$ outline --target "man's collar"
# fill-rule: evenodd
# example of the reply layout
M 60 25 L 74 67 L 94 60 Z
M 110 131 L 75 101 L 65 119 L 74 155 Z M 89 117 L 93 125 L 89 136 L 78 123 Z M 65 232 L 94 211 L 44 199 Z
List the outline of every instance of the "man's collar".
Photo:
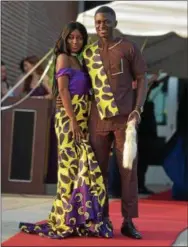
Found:
M 114 40 L 108 43 L 108 49 L 112 49 L 113 48 L 117 45 L 121 43 L 123 39 L 121 38 L 123 37 L 115 37 Z M 99 49 L 103 49 L 103 46 L 101 41 L 99 39 L 98 42 Z

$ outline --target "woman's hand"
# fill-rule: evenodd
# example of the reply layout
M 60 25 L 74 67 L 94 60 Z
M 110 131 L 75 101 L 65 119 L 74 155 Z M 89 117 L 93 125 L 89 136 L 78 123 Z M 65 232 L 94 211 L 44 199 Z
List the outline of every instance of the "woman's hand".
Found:
M 8 91 L 7 87 L 5 83 L 2 83 L 1 86 L 1 92 L 3 96 L 7 94 L 8 92 Z
M 53 98 L 52 95 L 48 94 L 49 95 L 39 96 L 31 96 L 31 98 L 42 99 L 50 99 L 51 100 Z
M 73 135 L 74 140 L 79 143 L 81 142 L 81 139 L 84 139 L 84 135 L 76 120 L 75 119 L 71 119 L 71 128 Z
M 44 96 L 31 96 L 31 98 L 40 99 L 44 99 Z

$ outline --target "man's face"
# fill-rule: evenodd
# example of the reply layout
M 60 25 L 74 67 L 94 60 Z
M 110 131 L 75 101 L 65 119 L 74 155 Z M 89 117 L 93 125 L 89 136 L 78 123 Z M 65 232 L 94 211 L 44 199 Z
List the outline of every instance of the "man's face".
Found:
M 109 13 L 97 13 L 95 16 L 95 26 L 97 34 L 100 38 L 107 38 L 111 37 L 113 33 L 113 29 L 116 27 L 117 23 L 117 22 L 114 17 Z

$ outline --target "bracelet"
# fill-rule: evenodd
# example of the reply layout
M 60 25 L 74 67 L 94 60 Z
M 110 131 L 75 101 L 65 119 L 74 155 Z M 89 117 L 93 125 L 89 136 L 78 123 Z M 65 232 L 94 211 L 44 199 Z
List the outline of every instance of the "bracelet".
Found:
M 135 108 L 135 110 L 139 111 L 139 113 L 140 115 L 143 111 L 143 106 L 136 105 Z
M 141 116 L 138 110 L 133 110 L 132 113 L 135 113 L 133 112 L 137 113 L 137 114 L 139 118 L 139 124 L 141 121 Z

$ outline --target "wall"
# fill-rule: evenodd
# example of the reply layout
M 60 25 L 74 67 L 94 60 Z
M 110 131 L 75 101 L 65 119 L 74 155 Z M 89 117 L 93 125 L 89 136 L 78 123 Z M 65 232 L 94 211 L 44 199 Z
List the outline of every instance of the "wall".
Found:
M 15 84 L 18 77 L 20 75 L 19 64 L 22 58 L 31 55 L 36 55 L 39 57 L 43 57 L 49 49 L 53 47 L 64 25 L 68 22 L 72 20 L 76 20 L 78 9 L 79 1 L 53 1 L 48 2 L 44 1 L 3 1 L 1 4 L 1 20 L 2 18 L 1 27 L 1 58 L 7 66 L 8 76 L 8 80 L 11 84 Z

